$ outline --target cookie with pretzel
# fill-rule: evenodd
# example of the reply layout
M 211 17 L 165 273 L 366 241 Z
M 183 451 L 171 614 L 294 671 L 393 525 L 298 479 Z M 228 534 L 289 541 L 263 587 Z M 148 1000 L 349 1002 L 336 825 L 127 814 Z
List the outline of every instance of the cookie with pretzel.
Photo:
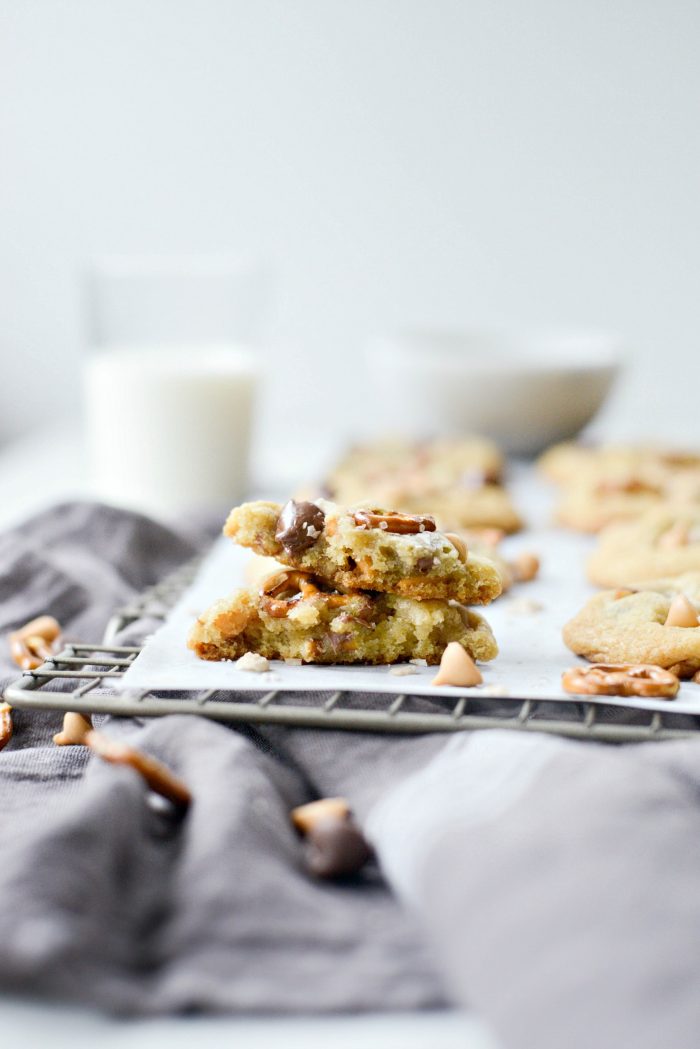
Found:
M 563 635 L 566 645 L 575 653 L 595 663 L 614 664 L 650 664 L 670 670 L 681 678 L 692 678 L 700 669 L 700 571 L 673 578 L 640 584 L 638 588 L 624 588 L 603 591 L 591 598 L 579 613 L 564 626 Z
M 463 604 L 487 604 L 501 593 L 502 581 L 498 570 L 488 558 L 471 553 L 460 535 L 439 531 L 433 516 L 426 514 L 409 514 L 377 507 L 344 508 L 326 500 L 290 500 L 286 505 L 262 501 L 247 503 L 232 509 L 223 532 L 240 545 L 293 569 L 312 574 L 339 591 L 367 590 L 422 600 L 453 600 Z
M 386 664 L 424 658 L 428 664 L 439 664 L 443 649 L 456 640 L 476 660 L 494 659 L 498 648 L 488 625 L 479 614 L 447 600 L 416 600 L 392 594 L 373 592 L 342 592 L 310 572 L 284 568 L 258 583 L 219 601 L 197 619 L 187 643 L 200 658 L 208 660 L 234 660 L 251 651 L 268 659 L 290 659 L 322 664 Z

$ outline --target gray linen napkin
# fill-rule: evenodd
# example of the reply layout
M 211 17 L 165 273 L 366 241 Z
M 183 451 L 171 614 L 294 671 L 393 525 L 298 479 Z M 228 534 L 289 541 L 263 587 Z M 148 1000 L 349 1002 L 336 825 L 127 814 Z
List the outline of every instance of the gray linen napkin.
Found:
M 321 884 L 305 873 L 299 841 L 289 825 L 289 809 L 315 796 L 305 771 L 255 732 L 237 731 L 201 718 L 172 717 L 149 722 L 107 718 L 106 732 L 127 737 L 171 766 L 190 785 L 195 801 L 182 822 L 149 805 L 149 797 L 132 771 L 104 765 L 81 748 L 56 748 L 50 740 L 62 721 L 59 714 L 14 712 L 15 738 L 0 755 L 2 861 L 0 868 L 0 964 L 5 988 L 63 997 L 130 1014 L 191 1010 L 325 1011 L 433 1006 L 445 999 L 416 923 L 388 891 L 376 869 L 345 885 Z M 192 542 L 138 515 L 89 504 L 74 504 L 55 508 L 0 538 L 0 633 L 42 612 L 54 614 L 71 637 L 98 641 L 112 610 L 194 553 Z M 3 647 L 2 664 L 5 682 L 17 676 Z

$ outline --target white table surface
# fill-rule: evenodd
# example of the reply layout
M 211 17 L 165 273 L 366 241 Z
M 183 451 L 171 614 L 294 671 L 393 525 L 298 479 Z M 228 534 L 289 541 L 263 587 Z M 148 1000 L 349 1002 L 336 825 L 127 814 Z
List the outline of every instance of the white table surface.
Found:
M 498 1044 L 485 1025 L 473 1017 L 455 1010 L 434 1012 L 369 1014 L 360 1016 L 304 1017 L 229 1017 L 169 1018 L 139 1021 L 116 1020 L 85 1010 L 0 996 L 0 1027 L 3 1047 L 29 1049 L 95 1049 L 141 1049 L 159 1047 L 166 1049 L 228 1049 L 232 1046 L 249 1049 L 339 1049 L 441 1049 L 498 1049 Z M 78 431 L 60 427 L 38 432 L 0 448 L 0 528 L 6 528 L 58 500 L 93 497 L 85 470 L 80 437 Z

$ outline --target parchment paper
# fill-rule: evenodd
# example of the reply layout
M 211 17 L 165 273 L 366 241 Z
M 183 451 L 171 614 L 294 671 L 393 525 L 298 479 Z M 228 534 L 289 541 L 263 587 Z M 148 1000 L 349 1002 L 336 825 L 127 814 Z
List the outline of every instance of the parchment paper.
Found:
M 532 527 L 503 544 L 508 557 L 522 550 L 535 551 L 543 564 L 537 580 L 518 585 L 481 612 L 491 625 L 501 652 L 494 662 L 480 665 L 485 684 L 469 690 L 430 685 L 436 668 L 416 666 L 412 675 L 394 676 L 388 667 L 294 666 L 274 661 L 269 672 L 263 674 L 239 671 L 233 662 L 212 663 L 200 660 L 186 646 L 187 635 L 195 618 L 218 598 L 245 583 L 245 564 L 251 555 L 222 536 L 216 541 L 193 583 L 125 675 L 122 683 L 126 689 L 180 690 L 215 689 L 258 692 L 275 688 L 286 691 L 349 691 L 423 695 L 476 695 L 496 698 L 549 699 L 580 703 L 581 698 L 564 693 L 560 685 L 562 671 L 580 662 L 562 643 L 561 628 L 595 591 L 585 580 L 584 564 L 594 542 L 590 537 L 550 527 L 552 492 L 528 469 L 519 472 L 513 485 L 514 496 Z M 684 682 L 675 700 L 610 697 L 585 697 L 595 702 L 641 709 L 700 714 L 700 685 Z

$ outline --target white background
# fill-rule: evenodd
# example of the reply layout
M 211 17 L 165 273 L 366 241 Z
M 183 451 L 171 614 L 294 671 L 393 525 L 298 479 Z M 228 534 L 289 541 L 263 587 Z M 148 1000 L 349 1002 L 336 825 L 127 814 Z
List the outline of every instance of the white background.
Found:
M 636 429 L 699 438 L 695 393 L 700 371 L 700 106 L 700 5 L 689 0 L 525 0 L 104 0 L 0 0 L 0 437 L 77 404 L 79 363 L 83 334 L 78 275 L 88 257 L 110 252 L 233 251 L 270 260 L 279 275 L 278 294 L 267 332 L 276 346 L 265 353 L 279 365 L 275 410 L 298 437 L 351 430 L 365 397 L 358 353 L 370 334 L 413 325 L 462 325 L 479 322 L 607 328 L 627 336 L 634 368 L 606 416 L 610 430 Z

